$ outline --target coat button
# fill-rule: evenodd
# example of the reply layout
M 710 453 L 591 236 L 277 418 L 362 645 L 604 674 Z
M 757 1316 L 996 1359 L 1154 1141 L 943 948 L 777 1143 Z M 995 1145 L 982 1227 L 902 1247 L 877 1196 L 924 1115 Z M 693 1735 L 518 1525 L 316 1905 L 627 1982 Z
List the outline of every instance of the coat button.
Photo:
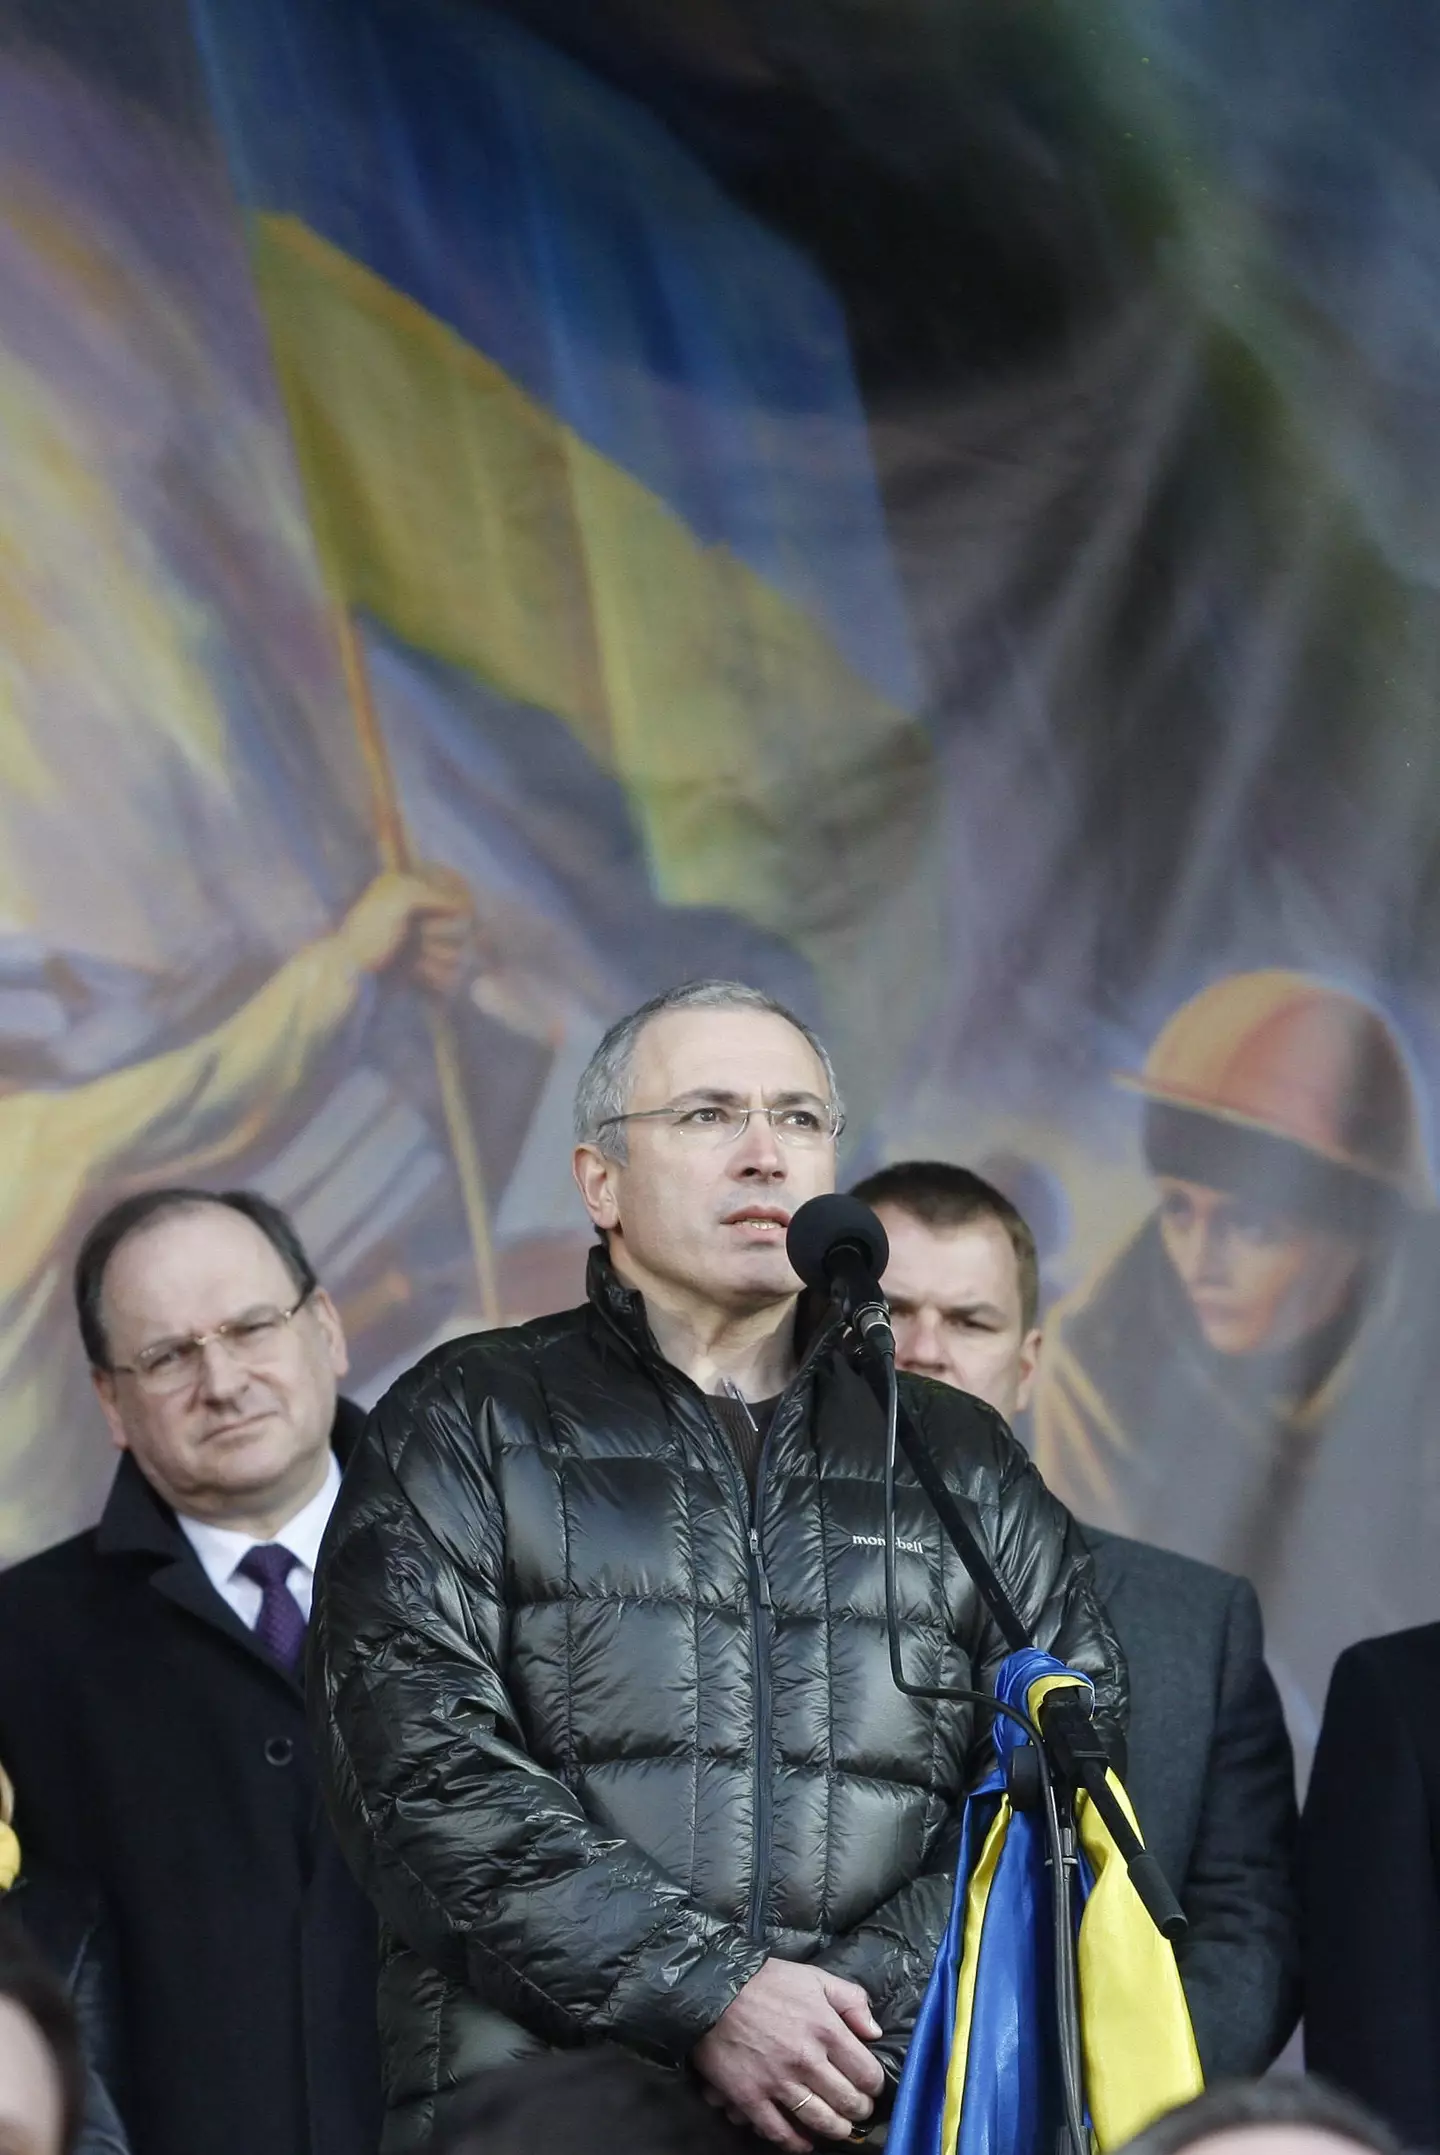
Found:
M 264 1755 L 267 1762 L 276 1767 L 288 1766 L 294 1759 L 295 1747 L 293 1740 L 282 1736 L 273 1736 L 265 1741 Z

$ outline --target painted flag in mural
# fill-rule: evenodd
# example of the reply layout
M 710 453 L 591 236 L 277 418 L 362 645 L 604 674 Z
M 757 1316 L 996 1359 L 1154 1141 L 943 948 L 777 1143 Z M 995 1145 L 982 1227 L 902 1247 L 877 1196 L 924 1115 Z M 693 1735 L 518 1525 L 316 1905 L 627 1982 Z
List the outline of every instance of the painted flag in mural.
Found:
M 825 983 L 872 937 L 870 885 L 891 865 L 859 816 L 870 763 L 887 763 L 900 896 L 881 937 L 914 925 L 926 811 L 910 666 L 838 310 L 803 264 L 705 186 L 666 137 L 586 78 L 499 26 L 379 9 L 250 5 L 197 10 L 249 226 L 243 255 L 224 175 L 193 142 L 164 142 L 55 76 L 6 80 L 6 152 L 18 165 L 2 273 L 25 299 L 8 309 L 2 390 L 20 414 L 12 513 L 32 635 L 7 723 L 6 920 L 0 1011 L 20 1089 L 3 1100 L 10 1176 L 0 1346 L 8 1411 L 0 1473 L 0 1545 L 12 1557 L 94 1518 L 113 1464 L 75 1343 L 64 1278 L 78 1233 L 108 1198 L 155 1178 L 254 1183 L 288 1206 L 343 1309 L 360 1396 L 476 1312 L 475 1270 L 423 1006 L 397 968 L 373 979 L 349 962 L 343 920 L 378 865 L 358 739 L 334 650 L 337 604 L 358 639 L 413 853 L 463 873 L 480 917 L 475 970 L 452 1015 L 498 1251 L 502 1314 L 516 1317 L 575 1299 L 588 1232 L 567 1177 L 569 1091 L 600 1026 L 621 1007 L 686 973 L 740 973 L 815 1011 Z M 593 220 L 639 214 L 647 239 L 611 277 Z M 100 289 L 127 336 L 98 344 L 89 318 Z
M 878 1089 L 875 1042 L 913 1032 L 939 923 L 931 877 L 929 748 L 912 715 L 917 690 L 839 309 L 804 259 L 730 204 L 655 122 L 502 20 L 480 12 L 268 0 L 242 8 L 208 0 L 197 10 L 214 98 L 248 217 L 254 267 L 324 572 L 338 605 L 386 638 L 396 666 L 409 651 L 506 701 L 513 726 L 561 727 L 631 805 L 655 896 L 668 907 L 726 909 L 787 944 L 815 969 L 821 996 L 846 1021 L 838 985 L 866 958 L 884 1004 L 853 1027 L 852 1086 Z

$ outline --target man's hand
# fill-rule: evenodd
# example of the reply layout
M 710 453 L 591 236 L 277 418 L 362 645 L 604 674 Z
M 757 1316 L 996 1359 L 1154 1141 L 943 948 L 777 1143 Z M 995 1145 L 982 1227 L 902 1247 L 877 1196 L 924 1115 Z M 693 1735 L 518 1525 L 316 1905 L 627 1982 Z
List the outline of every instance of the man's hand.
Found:
M 440 996 L 455 992 L 473 940 L 474 904 L 466 881 L 453 870 L 429 868 L 417 875 L 388 870 L 376 878 L 348 912 L 338 932 L 354 965 L 361 971 L 380 974 L 403 955 L 409 957 L 412 980 Z
M 884 2081 L 882 2067 L 864 2044 L 881 2036 L 862 1987 L 807 1965 L 771 1958 L 762 1965 L 692 2052 L 690 2060 L 705 2083 L 711 2100 L 766 2139 L 797 2154 L 812 2147 L 812 2137 L 847 2140 L 854 2125 L 869 2119 Z

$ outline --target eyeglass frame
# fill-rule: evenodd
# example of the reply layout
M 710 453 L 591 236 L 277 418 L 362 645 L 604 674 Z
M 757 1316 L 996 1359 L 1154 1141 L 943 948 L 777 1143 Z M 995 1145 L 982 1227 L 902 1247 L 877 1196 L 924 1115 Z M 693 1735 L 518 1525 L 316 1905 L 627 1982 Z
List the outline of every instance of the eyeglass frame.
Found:
M 714 1149 L 719 1150 L 738 1142 L 748 1130 L 750 1119 L 757 1114 L 765 1117 L 778 1143 L 789 1143 L 778 1127 L 776 1117 L 793 1111 L 803 1102 L 814 1101 L 825 1109 L 832 1126 L 820 1135 L 820 1142 L 837 1142 L 845 1127 L 845 1116 L 833 1102 L 821 1101 L 818 1095 L 803 1093 L 789 1096 L 785 1105 L 734 1107 L 740 1118 L 740 1128 Z M 732 1098 L 698 1097 L 688 1105 L 672 1104 L 647 1110 L 632 1111 L 603 1118 L 595 1125 L 596 1131 L 638 1120 L 670 1120 L 672 1127 L 678 1126 L 678 1119 L 705 1107 L 731 1109 Z
M 158 1342 L 157 1347 L 172 1351 L 193 1348 L 197 1350 L 197 1358 L 191 1373 L 192 1382 L 202 1366 L 205 1349 L 217 1341 L 226 1345 L 229 1352 L 236 1353 L 233 1334 L 247 1320 L 241 1316 L 226 1321 L 208 1332 L 186 1335 L 172 1342 Z M 318 1290 L 312 1282 L 289 1309 L 274 1312 L 276 1333 L 286 1330 Z M 155 1365 L 110 1363 L 106 1374 L 133 1374 L 143 1385 L 145 1378 L 155 1375 Z M 248 1321 L 255 1322 L 253 1315 Z

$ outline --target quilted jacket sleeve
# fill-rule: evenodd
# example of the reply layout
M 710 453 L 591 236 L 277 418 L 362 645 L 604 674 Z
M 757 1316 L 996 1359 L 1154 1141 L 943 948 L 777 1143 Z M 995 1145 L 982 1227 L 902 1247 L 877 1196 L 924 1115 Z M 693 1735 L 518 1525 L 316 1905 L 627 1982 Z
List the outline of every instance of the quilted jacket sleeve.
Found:
M 309 1694 L 328 1803 L 346 1855 L 389 1927 L 416 1952 L 548 2042 L 565 2045 L 604 2036 L 667 2061 L 683 2058 L 763 1961 L 763 1950 L 689 1903 L 680 1887 L 633 1846 L 588 1818 L 564 1784 L 532 1759 L 504 1682 L 504 1525 L 493 1476 L 498 1441 L 508 1418 L 543 1415 L 542 1401 L 523 1371 L 498 1365 L 478 1395 L 454 1359 L 425 1365 L 381 1402 L 349 1467 L 321 1558 L 311 1633 Z
M 1092 1561 L 1068 1512 L 1051 1496 L 1034 1467 L 998 1418 L 966 1397 L 928 1384 L 910 1405 L 924 1437 L 1036 1644 L 1090 1676 L 1096 1685 L 1096 1719 L 1111 1737 L 1124 1734 L 1128 1696 L 1122 1652 L 1094 1590 Z M 879 2048 L 892 2067 L 903 2057 L 950 1911 L 962 1818 L 958 1809 L 937 1837 L 920 1874 L 816 1958 L 826 1967 L 865 1985 L 886 2040 Z M 977 1690 L 989 1690 L 1008 1649 L 993 1620 L 976 1602 L 968 1646 Z M 970 1778 L 977 1782 L 992 1760 L 983 1725 Z

